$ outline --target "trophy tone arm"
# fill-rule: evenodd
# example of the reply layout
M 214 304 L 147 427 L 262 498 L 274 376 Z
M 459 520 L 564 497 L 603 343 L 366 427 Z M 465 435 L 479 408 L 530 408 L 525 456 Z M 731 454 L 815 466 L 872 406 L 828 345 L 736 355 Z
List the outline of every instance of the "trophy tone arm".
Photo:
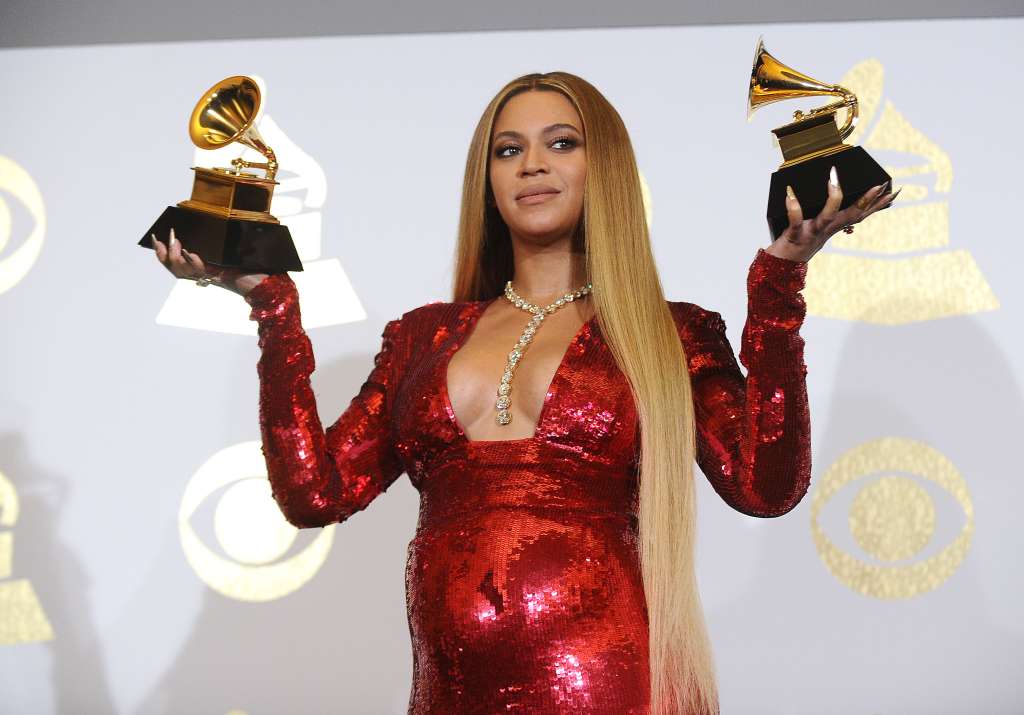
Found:
M 859 117 L 859 105 L 856 95 L 837 84 L 834 88 L 841 99 L 827 105 L 804 112 L 797 109 L 794 113 L 794 120 L 798 121 L 801 119 L 822 114 L 833 113 L 842 108 L 848 109 L 844 124 L 839 129 L 840 139 L 845 140 L 852 132 Z
M 233 159 L 231 163 L 235 168 L 235 174 L 240 173 L 242 168 L 257 168 L 266 170 L 266 179 L 271 180 L 275 179 L 278 164 L 275 153 L 267 146 L 265 155 L 268 160 L 267 162 L 252 162 L 238 158 Z

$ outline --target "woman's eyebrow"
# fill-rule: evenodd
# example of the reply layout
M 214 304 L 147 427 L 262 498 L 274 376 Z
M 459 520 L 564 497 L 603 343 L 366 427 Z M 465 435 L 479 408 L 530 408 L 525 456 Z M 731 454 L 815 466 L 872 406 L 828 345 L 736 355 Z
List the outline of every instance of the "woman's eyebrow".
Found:
M 564 130 L 568 129 L 580 133 L 580 130 L 572 124 L 562 123 L 555 123 L 544 128 L 542 133 L 546 134 L 558 130 Z M 523 135 L 517 131 L 511 130 L 505 130 L 495 135 L 493 139 L 495 141 L 500 138 L 507 136 L 516 139 L 522 139 Z

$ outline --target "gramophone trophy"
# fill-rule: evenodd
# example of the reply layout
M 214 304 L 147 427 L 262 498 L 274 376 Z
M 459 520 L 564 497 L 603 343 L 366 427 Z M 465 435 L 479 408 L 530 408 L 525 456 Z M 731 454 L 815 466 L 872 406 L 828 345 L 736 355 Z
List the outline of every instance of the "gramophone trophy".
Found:
M 199 255 L 205 264 L 242 269 L 247 272 L 277 273 L 304 270 L 287 227 L 269 213 L 278 164 L 273 150 L 267 146 L 254 124 L 261 102 L 261 93 L 255 81 L 247 76 L 233 76 L 220 81 L 204 93 L 192 112 L 188 129 L 192 143 L 203 149 L 216 149 L 235 142 L 253 148 L 266 157 L 267 162 L 255 163 L 236 158 L 231 161 L 233 169 L 192 167 L 195 173 L 191 198 L 166 209 L 138 243 L 142 247 L 153 248 L 151 233 L 165 240 L 171 226 L 184 248 Z M 241 170 L 246 168 L 264 169 L 265 177 Z
M 772 130 L 778 140 L 784 160 L 771 179 L 767 210 L 767 218 L 773 241 L 789 226 L 785 202 L 787 185 L 792 186 L 806 218 L 818 215 L 827 200 L 827 184 L 830 168 L 835 165 L 843 195 L 841 209 L 853 204 L 870 189 L 891 179 L 885 171 L 863 148 L 842 143 L 853 131 L 858 115 L 858 102 L 855 94 L 840 86 L 823 83 L 799 72 L 780 62 L 764 48 L 763 40 L 759 39 L 751 73 L 748 96 L 748 120 L 757 108 L 769 103 L 818 95 L 837 96 L 839 100 L 807 112 L 795 111 L 793 122 Z M 837 126 L 835 115 L 840 108 L 848 109 L 842 128 Z

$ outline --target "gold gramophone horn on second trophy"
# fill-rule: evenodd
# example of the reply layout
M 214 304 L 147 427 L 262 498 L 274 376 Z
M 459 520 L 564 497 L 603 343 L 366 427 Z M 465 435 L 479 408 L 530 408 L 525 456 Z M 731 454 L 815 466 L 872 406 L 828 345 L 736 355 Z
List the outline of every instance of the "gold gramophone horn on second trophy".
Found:
M 748 119 L 762 106 L 780 101 L 825 95 L 840 97 L 839 101 L 805 112 L 798 110 L 794 112 L 794 122 L 775 130 L 785 161 L 782 166 L 802 160 L 848 148 L 842 141 L 852 133 L 859 115 L 858 102 L 854 94 L 841 86 L 822 82 L 798 71 L 781 62 L 764 48 L 763 39 L 759 38 L 751 73 L 747 104 Z M 842 108 L 848 109 L 843 127 L 836 129 L 834 114 Z
M 763 39 L 759 38 L 750 75 L 747 99 L 748 120 L 758 108 L 775 102 L 819 96 L 838 96 L 838 101 L 805 112 L 795 110 L 793 121 L 772 130 L 777 138 L 784 160 L 772 177 L 768 206 L 768 220 L 773 240 L 787 227 L 788 220 L 785 204 L 785 186 L 791 186 L 799 200 L 805 216 L 817 215 L 827 199 L 827 184 L 830 168 L 835 165 L 843 192 L 842 208 L 849 206 L 874 186 L 891 179 L 884 169 L 860 147 L 842 143 L 854 129 L 859 113 L 857 96 L 844 87 L 819 81 L 784 64 L 765 49 Z M 848 110 L 842 127 L 836 126 L 835 113 L 844 107 Z
M 266 158 L 266 162 L 251 162 L 237 157 L 231 161 L 233 168 L 190 167 L 195 173 L 191 197 L 166 210 L 138 245 L 152 248 L 150 232 L 162 238 L 172 226 L 185 249 L 198 253 L 205 263 L 270 273 L 304 270 L 289 232 L 269 211 L 278 167 L 276 156 L 255 127 L 261 103 L 261 94 L 258 84 L 251 77 L 236 75 L 222 80 L 208 89 L 193 108 L 188 125 L 188 133 L 193 143 L 201 149 L 214 150 L 235 143 L 253 148 Z M 265 170 L 264 176 L 242 171 L 247 168 Z

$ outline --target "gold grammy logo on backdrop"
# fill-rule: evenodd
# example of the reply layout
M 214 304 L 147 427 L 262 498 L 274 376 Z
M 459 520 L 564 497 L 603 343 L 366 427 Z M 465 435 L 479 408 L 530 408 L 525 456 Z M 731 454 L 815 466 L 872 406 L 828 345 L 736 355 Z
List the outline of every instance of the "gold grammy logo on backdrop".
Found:
M 14 536 L 10 529 L 17 522 L 19 513 L 19 500 L 13 483 L 0 471 L 0 528 L 6 529 L 0 532 L 0 646 L 51 640 L 55 637 L 53 629 L 31 584 L 27 579 L 9 580 L 13 572 Z
M 999 303 L 968 250 L 950 248 L 949 207 L 948 197 L 954 177 L 950 157 L 937 144 L 911 125 L 890 99 L 883 101 L 884 68 L 879 61 L 871 59 L 857 64 L 840 81 L 860 98 L 861 119 L 849 139 L 875 152 L 900 152 L 913 156 L 912 163 L 883 167 L 904 190 L 894 205 L 859 225 L 853 234 L 837 233 L 809 264 L 804 292 L 808 314 L 869 323 L 895 325 L 998 309 Z
M 317 573 L 325 561 L 333 542 L 335 523 L 323 528 L 306 547 L 286 560 L 278 561 L 294 544 L 299 530 L 284 519 L 272 496 L 260 441 L 251 441 L 230 446 L 215 454 L 197 470 L 185 489 L 179 509 L 179 536 L 187 561 L 202 581 L 226 597 L 242 601 L 263 602 L 281 598 L 299 589 Z M 199 507 L 210 494 L 222 489 L 213 517 L 215 537 L 225 555 L 218 554 L 201 540 L 191 522 Z
M 36 184 L 26 170 L 9 158 L 0 155 L 0 294 L 5 293 L 19 283 L 28 273 L 38 258 L 43 244 L 46 229 L 45 210 L 42 196 Z M 34 223 L 26 240 L 8 256 L 3 255 L 12 236 L 14 227 L 12 211 L 4 196 L 5 192 L 19 201 L 28 212 Z
M 924 443 L 902 438 L 887 437 L 862 444 L 843 454 L 821 478 L 811 504 L 811 526 L 815 547 L 830 573 L 844 585 L 863 594 L 881 599 L 906 599 L 937 588 L 953 575 L 962 563 L 970 546 L 974 530 L 974 510 L 966 482 L 952 463 L 937 450 Z M 849 529 L 857 545 L 877 562 L 871 563 L 843 550 L 830 539 L 821 524 L 823 509 L 844 487 L 872 474 L 881 475 L 858 490 L 849 505 L 847 518 Z M 915 560 L 930 543 L 936 531 L 936 511 L 933 499 L 920 480 L 936 485 L 950 495 L 964 512 L 964 524 L 952 542 L 929 557 Z

